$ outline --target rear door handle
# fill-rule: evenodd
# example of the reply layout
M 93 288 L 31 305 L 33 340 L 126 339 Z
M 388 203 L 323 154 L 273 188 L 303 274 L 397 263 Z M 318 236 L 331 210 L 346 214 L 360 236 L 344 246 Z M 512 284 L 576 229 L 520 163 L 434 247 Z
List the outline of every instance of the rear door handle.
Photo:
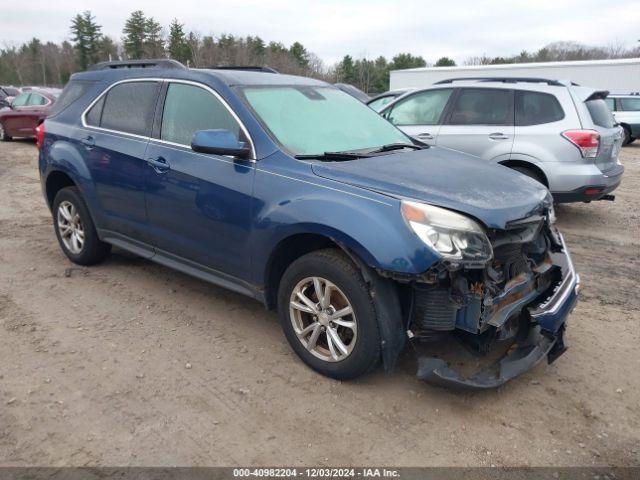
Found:
M 415 136 L 419 139 L 424 140 L 433 140 L 433 135 L 427 132 L 423 132 L 423 133 L 418 134 Z
M 82 139 L 81 140 L 84 146 L 88 148 L 86 149 L 90 149 L 94 147 L 95 145 L 95 140 L 93 136 L 90 135 Z
M 505 140 L 509 138 L 509 136 L 500 132 L 495 132 L 497 133 L 491 133 L 489 136 L 490 139 L 495 140 Z
M 153 168 L 158 173 L 165 173 L 170 170 L 170 166 L 168 162 L 162 157 L 158 157 L 156 158 L 151 158 L 147 159 L 147 164 Z

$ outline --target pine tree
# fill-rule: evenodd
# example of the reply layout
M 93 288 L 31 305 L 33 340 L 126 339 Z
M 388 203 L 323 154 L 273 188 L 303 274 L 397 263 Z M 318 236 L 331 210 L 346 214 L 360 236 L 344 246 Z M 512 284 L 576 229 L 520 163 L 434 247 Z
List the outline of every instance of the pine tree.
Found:
M 133 12 L 125 24 L 123 31 L 123 44 L 126 55 L 130 59 L 139 59 L 143 58 L 145 51 L 145 46 L 147 26 L 147 21 L 142 10 L 138 10 Z
M 187 62 L 191 60 L 191 52 L 186 40 L 186 37 L 183 29 L 184 25 L 179 23 L 177 19 L 174 19 L 170 25 L 168 44 L 168 52 L 170 57 L 186 64 Z
M 299 42 L 294 42 L 290 48 L 290 52 L 295 58 L 297 62 L 301 67 L 306 68 L 309 64 L 308 53 L 303 45 Z
M 81 14 L 76 15 L 72 20 L 71 29 L 74 46 L 77 52 L 79 65 L 84 70 L 91 64 L 96 63 L 100 57 L 100 50 L 102 39 L 101 26 L 96 23 L 93 16 L 90 11 L 86 11 Z
M 150 17 L 145 20 L 145 26 L 144 31 L 145 33 L 144 50 L 145 55 L 149 58 L 161 58 L 164 54 L 164 41 L 162 37 L 162 26 L 152 17 Z

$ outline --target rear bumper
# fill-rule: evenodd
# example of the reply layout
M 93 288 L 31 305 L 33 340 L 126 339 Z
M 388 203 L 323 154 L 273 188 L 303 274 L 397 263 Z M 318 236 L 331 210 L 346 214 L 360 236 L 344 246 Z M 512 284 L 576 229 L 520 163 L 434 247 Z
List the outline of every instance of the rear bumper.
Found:
M 552 191 L 553 198 L 557 203 L 587 202 L 601 199 L 606 195 L 611 193 L 620 185 L 624 171 L 624 165 L 618 164 L 613 169 L 583 178 L 585 182 L 578 188 L 568 191 Z
M 453 388 L 477 389 L 478 390 L 495 388 L 531 369 L 546 357 L 549 363 L 553 362 L 567 349 L 564 338 L 566 319 L 576 305 L 580 283 L 579 276 L 575 270 L 568 251 L 562 238 L 563 252 L 552 255 L 554 264 L 559 265 L 562 273 L 562 280 L 549 298 L 542 303 L 526 309 L 529 316 L 529 329 L 525 339 L 518 341 L 510 351 L 499 360 L 470 377 L 465 378 L 455 371 L 443 359 L 428 357 L 419 357 L 417 377 L 431 384 Z

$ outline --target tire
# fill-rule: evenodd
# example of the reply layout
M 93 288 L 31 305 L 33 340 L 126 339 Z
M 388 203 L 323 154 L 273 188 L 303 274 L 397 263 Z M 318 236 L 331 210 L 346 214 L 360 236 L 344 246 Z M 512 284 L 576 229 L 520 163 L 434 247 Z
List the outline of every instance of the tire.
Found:
M 91 265 L 101 262 L 109 255 L 111 248 L 110 244 L 103 242 L 99 239 L 93 222 L 88 209 L 77 187 L 67 187 L 60 190 L 55 197 L 52 208 L 55 232 L 61 248 L 67 257 L 74 263 L 81 265 Z M 80 241 L 80 233 L 82 233 L 83 241 Z
M 12 137 L 7 134 L 3 124 L 1 122 L 0 124 L 0 141 L 11 141 L 12 139 Z
M 623 126 L 623 141 L 622 145 L 625 146 L 629 144 L 633 141 L 631 137 L 631 133 L 629 128 L 625 126 L 624 128 Z
M 535 180 L 545 186 L 546 186 L 546 183 L 544 179 L 541 174 L 531 169 L 526 167 L 514 166 L 515 167 L 510 167 L 514 170 Z
M 281 326 L 290 345 L 303 362 L 316 371 L 326 376 L 340 380 L 354 379 L 372 370 L 378 363 L 381 357 L 380 338 L 375 310 L 369 289 L 357 268 L 343 252 L 332 248 L 309 253 L 299 258 L 288 267 L 281 279 L 278 291 L 278 309 Z M 313 278 L 319 279 L 322 296 L 326 294 L 328 284 L 330 292 L 323 308 L 318 308 L 321 304 Z M 299 291 L 316 306 L 316 311 L 311 310 L 300 297 L 294 295 Z M 293 297 L 297 304 L 308 308 L 305 312 L 290 304 Z M 345 312 L 347 307 L 351 307 L 352 314 L 346 313 L 337 319 L 336 313 Z M 334 340 L 336 334 L 347 352 L 343 351 Z M 315 329 L 319 330 L 314 343 Z M 309 333 L 301 333 L 306 329 Z M 313 348 L 307 348 L 313 343 Z

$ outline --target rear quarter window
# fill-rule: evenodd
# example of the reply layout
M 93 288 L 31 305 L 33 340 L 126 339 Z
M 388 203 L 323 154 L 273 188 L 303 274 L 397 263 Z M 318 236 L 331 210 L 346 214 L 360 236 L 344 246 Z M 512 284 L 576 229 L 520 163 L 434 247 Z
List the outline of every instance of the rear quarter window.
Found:
M 87 114 L 87 124 L 111 130 L 143 136 L 150 136 L 159 88 L 159 82 L 143 81 L 121 83 L 110 89 L 104 97 L 104 101 L 100 100 Z M 99 116 L 99 125 L 95 122 Z M 101 115 L 98 114 L 101 109 Z
M 564 119 L 564 112 L 560 104 L 554 95 L 539 92 L 525 91 L 515 91 L 515 126 L 529 126 L 550 123 Z
M 604 128 L 613 128 L 616 122 L 609 108 L 603 99 L 593 99 L 585 102 L 592 119 L 594 125 Z
M 94 84 L 94 82 L 78 81 L 70 81 L 65 87 L 60 95 L 55 102 L 49 115 L 50 117 L 57 115 L 83 96 Z

